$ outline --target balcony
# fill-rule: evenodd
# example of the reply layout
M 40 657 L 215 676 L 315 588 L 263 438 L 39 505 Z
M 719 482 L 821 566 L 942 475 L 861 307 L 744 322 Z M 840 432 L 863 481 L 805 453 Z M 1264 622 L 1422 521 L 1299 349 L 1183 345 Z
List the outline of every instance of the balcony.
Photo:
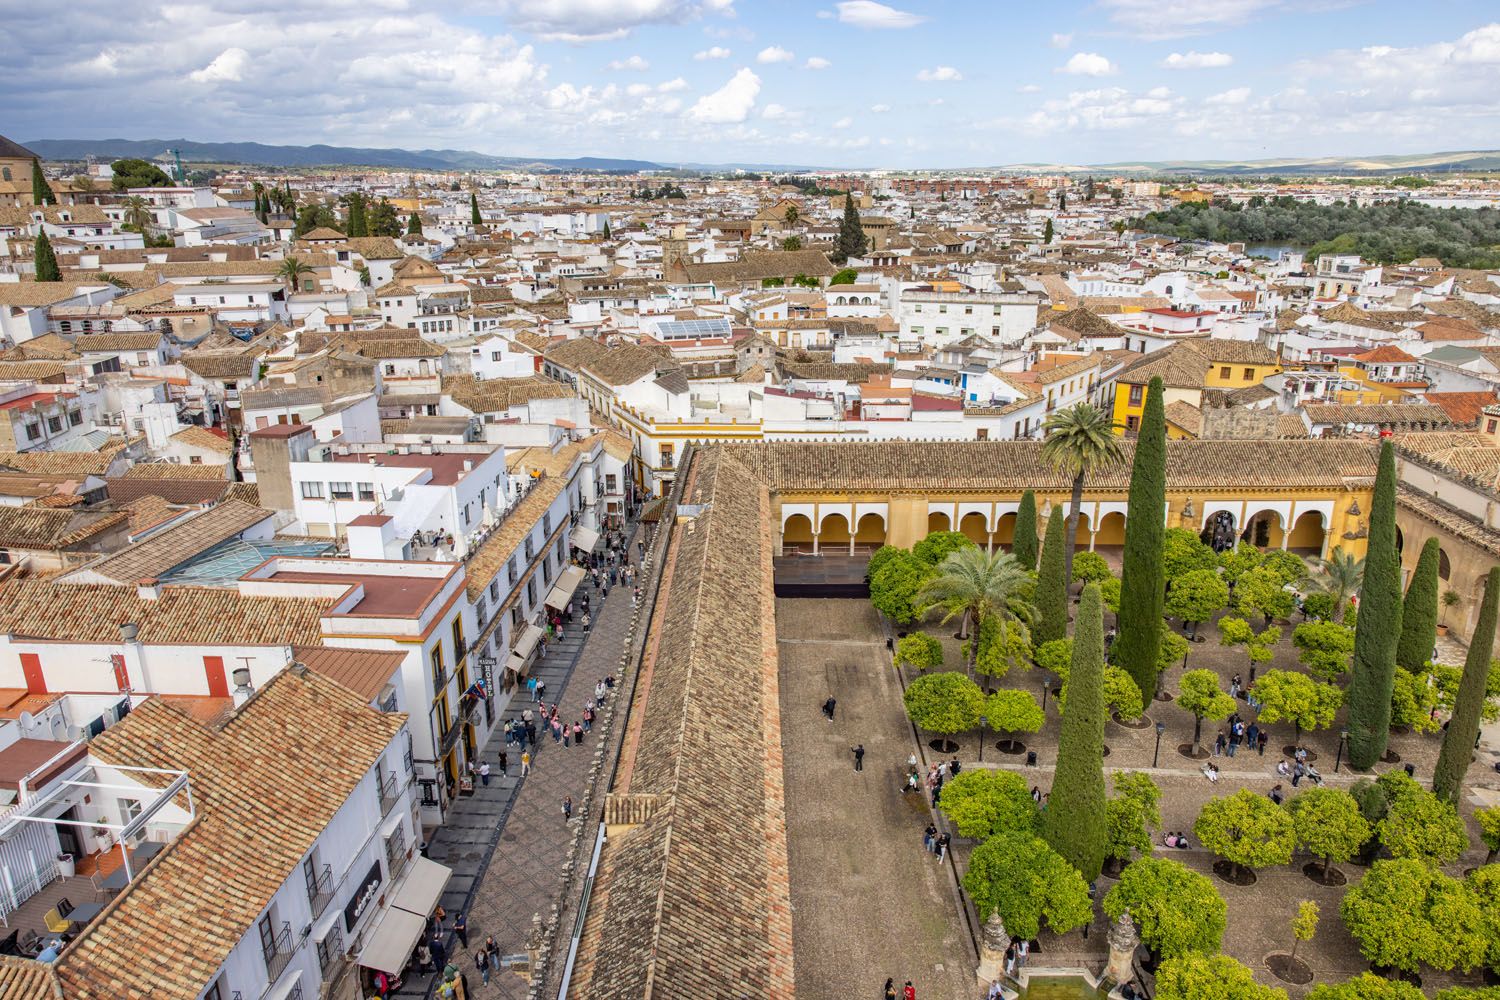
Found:
M 290 922 L 283 922 L 281 929 L 269 943 L 262 941 L 263 953 L 267 969 L 267 984 L 266 993 L 270 992 L 287 968 L 293 956 Z
M 308 883 L 307 887 L 313 918 L 318 918 L 326 909 L 333 897 L 334 884 L 332 878 L 331 865 L 324 864 L 321 873 Z
M 386 849 L 388 873 L 388 879 L 394 882 L 404 870 L 409 860 L 400 828 L 386 841 Z
M 378 791 L 381 815 L 389 813 L 399 799 L 401 786 L 393 772 L 387 772 L 378 777 Z

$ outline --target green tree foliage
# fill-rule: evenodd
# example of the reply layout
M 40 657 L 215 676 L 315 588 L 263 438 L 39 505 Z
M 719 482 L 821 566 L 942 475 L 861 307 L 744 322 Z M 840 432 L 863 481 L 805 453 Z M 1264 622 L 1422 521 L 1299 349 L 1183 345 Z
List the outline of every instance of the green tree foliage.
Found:
M 1339 984 L 1323 984 L 1315 986 L 1307 996 L 1307 1000 L 1426 1000 L 1425 995 L 1417 987 L 1400 980 L 1392 980 L 1368 972 Z
M 903 700 L 909 718 L 921 729 L 944 736 L 976 728 L 985 705 L 984 695 L 976 683 L 963 674 L 954 672 L 942 672 L 919 677 L 907 687 Z
M 1151 829 L 1160 828 L 1162 822 L 1159 810 L 1160 790 L 1148 775 L 1142 772 L 1117 772 L 1113 779 L 1115 794 L 1108 800 L 1106 808 L 1106 839 L 1105 856 L 1123 865 L 1132 859 L 1133 851 L 1148 857 L 1153 849 Z
M 1234 617 L 1225 617 L 1219 621 L 1220 643 L 1225 646 L 1243 646 L 1251 664 L 1265 663 L 1272 661 L 1274 648 L 1281 635 L 1279 627 L 1271 625 L 1257 633 L 1244 618 Z
M 1486 865 L 1491 864 L 1500 850 L 1500 805 L 1475 810 L 1474 817 L 1480 828 L 1481 839 L 1487 850 Z
M 1315 681 L 1303 673 L 1279 669 L 1268 670 L 1251 686 L 1256 699 L 1262 703 L 1258 719 L 1262 723 L 1291 722 L 1294 726 L 1294 743 L 1300 743 L 1303 731 L 1327 728 L 1331 725 L 1343 699 L 1343 692 L 1336 686 Z
M 299 239 L 316 228 L 337 226 L 338 221 L 334 214 L 326 205 L 318 204 L 308 204 L 301 207 L 298 211 L 294 232 L 294 237 Z
M 1083 551 L 1077 553 L 1074 558 L 1072 576 L 1072 582 L 1099 582 L 1112 575 L 1108 564 L 1103 557 L 1094 552 Z
M 379 202 L 370 207 L 368 217 L 368 235 L 373 236 L 397 237 L 402 234 L 402 223 L 395 208 L 386 198 L 382 197 Z
M 853 268 L 843 268 L 835 273 L 830 280 L 829 285 L 852 284 L 857 283 L 858 275 L 858 271 Z
M 418 212 L 413 211 L 410 215 L 407 221 L 406 230 L 407 235 L 414 235 L 418 236 L 423 235 L 423 226 L 421 218 Z
M 1216 570 L 1219 565 L 1219 558 L 1209 546 L 1203 543 L 1198 533 L 1182 528 L 1170 528 L 1163 533 L 1163 570 L 1165 580 L 1174 582 L 1183 575 L 1198 570 Z
M 1213 953 L 1221 946 L 1228 911 L 1224 901 L 1208 878 L 1173 860 L 1142 856 L 1123 871 L 1120 881 L 1104 896 L 1103 909 L 1109 918 L 1116 921 L 1127 908 L 1138 925 L 1142 941 L 1160 957 L 1168 959 L 1194 953 Z
M 1027 940 L 1039 934 L 1044 919 L 1052 933 L 1062 934 L 1089 923 L 1093 912 L 1086 883 L 1077 871 L 1041 839 L 1026 833 L 1003 833 L 990 838 L 973 851 L 961 882 L 973 901 L 981 921 L 997 910 L 1008 931 Z
M 1236 585 L 1242 576 L 1260 566 L 1264 560 L 1264 555 L 1259 549 L 1247 542 L 1242 541 L 1236 547 L 1226 550 L 1218 556 L 1222 574 L 1227 583 L 1232 586 Z
M 1391 725 L 1404 726 L 1416 732 L 1432 732 L 1441 727 L 1434 714 L 1438 701 L 1439 690 L 1435 683 L 1428 683 L 1432 677 L 1431 673 L 1425 670 L 1420 674 L 1414 674 L 1398 666 L 1393 677 Z
M 1487 953 L 1482 963 L 1491 970 L 1500 971 L 1500 866 L 1488 864 L 1472 871 L 1465 880 L 1465 886 L 1474 896 L 1483 916 L 1482 932 L 1487 944 Z
M 1497 622 L 1497 610 L 1500 606 L 1500 566 L 1492 566 L 1486 581 L 1485 593 L 1470 644 L 1452 716 L 1449 722 L 1433 777 L 1433 791 L 1444 801 L 1456 803 L 1459 799 L 1465 774 L 1471 761 L 1473 748 L 1477 740 L 1489 675 Z
M 1336 546 L 1328 559 L 1314 558 L 1310 560 L 1310 572 L 1301 581 L 1305 591 L 1311 596 L 1315 595 L 1327 599 L 1331 612 L 1324 617 L 1331 617 L 1336 621 L 1342 621 L 1349 609 L 1350 599 L 1359 592 L 1362 587 L 1365 569 L 1365 561 L 1344 550 L 1342 546 Z
M 1078 523 L 1086 477 L 1095 470 L 1119 462 L 1122 455 L 1120 439 L 1114 432 L 1114 423 L 1107 413 L 1085 402 L 1050 413 L 1043 424 L 1044 438 L 1041 450 L 1043 459 L 1060 473 L 1071 478 L 1071 494 L 1067 520 L 1064 579 L 1071 579 L 1073 559 L 1077 544 Z
M 1133 677 L 1145 700 L 1152 697 L 1157 687 L 1160 628 L 1164 608 L 1163 543 L 1166 496 L 1166 439 L 1162 380 L 1157 376 L 1149 384 L 1135 448 L 1129 491 L 1123 560 L 1119 633 L 1111 652 L 1113 659 Z
M 1329 787 L 1312 787 L 1287 802 L 1287 810 L 1292 818 L 1298 846 L 1322 858 L 1325 874 L 1332 864 L 1347 862 L 1357 854 L 1373 833 L 1371 825 L 1365 818 L 1356 799 L 1346 791 Z
M 350 193 L 343 199 L 346 211 L 344 223 L 344 231 L 350 238 L 360 238 L 368 235 L 368 222 L 367 215 L 368 201 L 363 192 L 356 191 Z
M 912 551 L 915 556 L 929 565 L 936 566 L 944 562 L 951 553 L 964 548 L 978 548 L 973 541 L 959 531 L 939 531 L 930 533 L 913 547 Z
M 910 625 L 922 616 L 916 599 L 926 580 L 934 571 L 931 566 L 905 550 L 896 549 L 893 555 L 882 562 L 878 571 L 872 574 L 870 583 L 871 603 L 878 611 L 897 625 Z
M 991 727 L 1001 733 L 1036 733 L 1045 725 L 1045 716 L 1034 695 L 1027 691 L 1016 689 L 999 689 L 987 698 L 985 714 Z
M 940 640 L 923 632 L 913 632 L 897 641 L 894 657 L 894 667 L 910 666 L 919 671 L 923 671 L 943 665 L 943 648 Z
M 1242 789 L 1232 795 L 1209 800 L 1201 809 L 1192 829 L 1204 846 L 1237 869 L 1290 863 L 1296 840 L 1292 819 L 1287 812 L 1266 797 L 1248 789 Z
M 1045 220 L 1043 232 L 1043 244 L 1050 244 L 1054 238 L 1055 230 L 1053 221 L 1050 217 Z
M 1388 789 L 1388 807 L 1377 827 L 1378 841 L 1396 858 L 1418 860 L 1431 865 L 1445 865 L 1457 860 L 1469 847 L 1468 831 L 1454 806 L 1423 789 L 1401 771 L 1396 771 L 1407 780 L 1381 778 L 1380 783 Z
M 1009 832 L 1035 833 L 1039 824 L 1039 811 L 1022 776 L 1012 771 L 976 769 L 963 770 L 944 784 L 939 797 L 939 808 L 954 825 L 960 836 L 978 839 Z
M 1185 203 L 1131 222 L 1132 227 L 1185 239 L 1207 239 L 1215 242 L 1286 243 L 1309 247 L 1309 263 L 1325 253 L 1354 253 L 1378 263 L 1405 263 L 1422 256 L 1436 257 L 1449 267 L 1492 269 L 1500 266 L 1500 210 L 1439 209 L 1410 201 L 1381 202 L 1364 206 L 1342 201 L 1326 205 L 1287 196 L 1271 198 L 1258 207 L 1237 208 L 1230 202 L 1207 204 Z
M 1296 950 L 1301 943 L 1312 940 L 1315 936 L 1319 921 L 1319 907 L 1314 901 L 1304 900 L 1298 903 L 1298 910 L 1292 921 L 1293 943 L 1292 957 L 1295 958 Z
M 1288 994 L 1282 989 L 1263 985 L 1257 982 L 1252 971 L 1237 960 L 1223 955 L 1189 954 L 1162 962 L 1156 974 L 1156 1000 L 1286 1000 Z
M 988 646 L 990 672 L 1003 674 L 1015 659 L 1017 643 L 1023 646 L 1030 642 L 1025 620 L 1030 614 L 1030 607 L 1023 595 L 1030 592 L 1032 583 L 1029 573 L 1020 567 L 1010 555 L 999 551 L 988 553 L 971 542 L 949 551 L 922 586 L 915 600 L 923 614 L 939 608 L 945 611 L 944 623 L 961 616 L 969 626 L 981 625 L 988 619 L 995 619 L 998 631 L 991 634 Z M 966 644 L 966 660 L 986 645 L 980 628 L 981 642 Z M 930 536 L 918 545 L 918 549 L 937 536 Z
M 34 206 L 55 205 L 57 201 L 56 195 L 47 181 L 39 160 L 34 157 L 31 165 L 32 197 Z
M 1186 671 L 1179 680 L 1178 705 L 1195 716 L 1193 743 L 1197 745 L 1201 736 L 1201 722 L 1206 718 L 1216 721 L 1226 719 L 1236 708 L 1235 700 L 1219 687 L 1219 679 L 1215 671 L 1204 669 Z
M 1116 577 L 1111 576 L 1099 582 L 1101 597 L 1106 607 L 1118 616 L 1121 602 L 1121 581 Z
M 1005 676 L 1013 669 L 1028 669 L 1031 664 L 1031 642 L 1029 630 L 1022 622 L 991 614 L 982 620 L 978 633 L 977 651 L 972 651 L 974 674 L 997 678 Z M 966 661 L 971 654 L 971 640 L 963 643 L 962 654 Z
M 785 238 L 781 241 L 780 248 L 784 251 L 790 252 L 799 251 L 803 249 L 801 237 L 797 236 L 791 236 Z
M 866 579 L 873 579 L 874 575 L 890 560 L 896 558 L 899 553 L 910 553 L 901 547 L 889 545 L 881 545 L 871 556 L 867 563 L 866 572 Z
M 1385 752 L 1389 730 L 1396 647 L 1401 628 L 1400 561 L 1395 542 L 1395 505 L 1396 473 L 1392 444 L 1388 439 L 1382 443 L 1372 508 L 1360 611 L 1356 625 L 1355 650 L 1349 690 L 1348 745 L 1351 765 L 1360 771 L 1370 769 Z
M 1486 951 L 1483 916 L 1474 893 L 1457 880 L 1428 865 L 1410 858 L 1375 862 L 1363 879 L 1346 892 L 1341 905 L 1342 918 L 1367 961 L 1415 974 L 1423 964 L 1445 971 L 1458 966 L 1467 972 L 1482 962 Z
M 303 291 L 305 279 L 314 273 L 312 267 L 296 256 L 290 256 L 283 259 L 279 264 L 276 270 L 276 277 L 285 282 L 292 292 Z
M 1158 677 L 1162 674 L 1174 663 L 1184 658 L 1189 650 L 1189 644 L 1187 640 L 1175 632 L 1163 621 L 1161 627 L 1161 639 L 1158 666 Z
M 1122 719 L 1134 720 L 1144 713 L 1145 705 L 1133 680 L 1120 668 L 1106 663 L 1104 668 L 1103 681 L 1105 707 Z M 1060 715 L 1065 715 L 1071 666 L 1073 638 L 1051 641 L 1037 651 L 1036 661 L 1039 666 L 1056 674 L 1060 685 L 1056 700 L 1057 710 Z
M 1334 599 L 1328 594 L 1314 592 L 1304 595 L 1302 607 L 1303 612 L 1308 619 L 1334 620 L 1335 604 Z
M 1090 882 L 1099 876 L 1104 857 L 1106 792 L 1103 771 L 1103 754 L 1105 713 L 1103 691 L 1104 644 L 1103 639 L 1102 608 L 1097 586 L 1087 585 L 1082 592 L 1070 666 L 1068 709 L 1062 720 L 1056 769 L 1042 831 L 1046 841 Z
M 153 163 L 139 158 L 125 158 L 111 163 L 113 190 L 120 191 L 132 188 L 169 186 L 172 182 L 170 177 Z
M 1299 659 L 1309 672 L 1330 683 L 1337 681 L 1349 667 L 1354 647 L 1354 635 L 1352 630 L 1336 622 L 1325 620 L 1311 620 L 1297 625 L 1293 631 L 1292 644 L 1299 650 Z
M 1037 512 L 1034 492 L 1029 489 L 1023 493 L 1016 515 L 1012 553 L 1020 565 L 1027 570 L 1035 570 L 1037 566 L 1039 543 L 1037 531 Z
M 1432 655 L 1438 617 L 1438 607 L 1440 544 L 1436 537 L 1430 537 L 1424 544 L 1407 588 L 1402 608 L 1402 626 L 1397 645 L 1396 660 L 1398 666 L 1414 673 L 1420 672 Z
M 868 239 L 861 224 L 853 192 L 849 192 L 844 199 L 844 209 L 834 250 L 831 259 L 842 267 L 850 257 L 860 257 L 868 250 Z
M 55 254 L 48 237 L 45 231 L 39 231 L 34 241 L 33 258 L 35 273 L 35 282 L 61 282 L 61 274 Z
M 1453 665 L 1435 664 L 1430 671 L 1437 689 L 1437 700 L 1439 709 L 1452 713 L 1457 702 L 1464 669 Z M 1500 659 L 1491 660 L 1481 713 L 1482 719 L 1487 722 L 1500 721 Z
M 1294 584 L 1306 578 L 1309 570 L 1308 564 L 1297 554 L 1283 550 L 1271 550 L 1265 554 L 1260 568 L 1270 570 L 1284 586 Z
M 1166 614 L 1183 622 L 1186 627 L 1209 621 L 1227 605 L 1229 597 L 1227 586 L 1217 572 L 1211 569 L 1194 569 L 1171 579 L 1171 588 L 1165 599 L 1164 610 Z
M 481 225 L 483 221 L 477 199 L 477 193 L 471 191 L 470 200 L 471 224 L 475 226 Z
M 1243 574 L 1237 582 L 1234 593 L 1236 606 L 1243 615 L 1254 613 L 1262 615 L 1266 626 L 1274 619 L 1288 617 L 1295 609 L 1295 595 L 1286 589 L 1282 575 L 1272 566 L 1264 564 Z
M 1040 571 L 1036 593 L 1036 613 L 1032 627 L 1033 642 L 1039 647 L 1045 643 L 1066 637 L 1068 620 L 1068 600 L 1065 551 L 1064 520 L 1060 511 L 1055 510 L 1047 522 L 1046 535 L 1041 554 Z
M 1434 1000 L 1500 1000 L 1500 987 L 1471 988 L 1467 987 L 1451 987 L 1437 991 Z

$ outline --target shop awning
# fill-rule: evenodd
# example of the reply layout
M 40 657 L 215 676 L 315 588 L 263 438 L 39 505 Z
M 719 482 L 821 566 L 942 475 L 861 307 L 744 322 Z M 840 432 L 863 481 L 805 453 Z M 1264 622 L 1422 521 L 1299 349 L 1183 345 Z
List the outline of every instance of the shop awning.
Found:
M 523 631 L 513 646 L 513 654 L 528 660 L 544 634 L 543 630 L 536 625 L 528 624 Z
M 386 910 L 367 934 L 366 942 L 357 959 L 358 965 L 395 976 L 404 967 L 425 930 L 427 917 L 393 907 Z
M 561 574 L 545 601 L 545 605 L 559 611 L 565 609 L 573 594 L 584 578 L 585 572 L 581 567 L 569 566 Z
M 528 672 L 530 662 L 527 658 L 523 657 L 518 654 L 513 652 L 510 656 L 506 664 L 506 669 L 511 672 L 519 676 L 523 676 Z
M 391 904 L 392 908 L 406 911 L 419 916 L 424 920 L 433 913 L 452 873 L 450 869 L 425 857 L 418 856 L 413 858 L 406 873 L 395 890 Z
M 573 529 L 571 537 L 571 545 L 585 552 L 591 552 L 597 544 L 599 539 L 598 532 L 583 525 L 579 525 Z

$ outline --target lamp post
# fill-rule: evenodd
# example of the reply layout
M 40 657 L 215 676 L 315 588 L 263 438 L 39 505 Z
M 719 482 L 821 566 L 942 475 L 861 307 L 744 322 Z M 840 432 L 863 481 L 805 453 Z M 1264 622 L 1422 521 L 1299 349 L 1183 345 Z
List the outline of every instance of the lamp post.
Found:
M 1045 715 L 1045 713 L 1049 691 L 1051 684 L 1050 680 L 1044 676 L 1043 683 L 1043 695 L 1041 707 Z
M 1339 737 L 1339 741 L 1334 770 L 1335 774 L 1339 772 L 1343 750 L 1349 734 L 1347 727 L 1340 729 Z
M 985 729 L 987 725 L 987 716 L 981 715 L 979 720 L 980 728 L 979 751 L 978 760 L 981 764 L 983 760 L 983 749 L 985 741 Z
M 1161 739 L 1166 729 L 1166 725 L 1159 721 L 1155 724 L 1156 740 L 1153 756 L 1153 769 L 1157 768 L 1159 757 L 1159 752 Z

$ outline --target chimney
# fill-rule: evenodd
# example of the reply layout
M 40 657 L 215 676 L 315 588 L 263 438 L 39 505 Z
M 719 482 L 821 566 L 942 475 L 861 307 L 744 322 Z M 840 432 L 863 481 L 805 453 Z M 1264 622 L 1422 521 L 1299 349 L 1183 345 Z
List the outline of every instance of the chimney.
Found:
M 161 595 L 161 585 L 159 580 L 155 578 L 142 578 L 136 582 L 137 594 L 141 600 L 152 601 L 158 600 Z
M 472 460 L 466 459 L 462 463 L 463 467 L 463 471 L 467 473 L 473 470 L 474 464 Z
M 234 686 L 232 693 L 233 704 L 236 709 L 249 700 L 254 690 L 251 684 L 251 674 L 249 668 L 242 666 L 233 670 L 232 675 Z

